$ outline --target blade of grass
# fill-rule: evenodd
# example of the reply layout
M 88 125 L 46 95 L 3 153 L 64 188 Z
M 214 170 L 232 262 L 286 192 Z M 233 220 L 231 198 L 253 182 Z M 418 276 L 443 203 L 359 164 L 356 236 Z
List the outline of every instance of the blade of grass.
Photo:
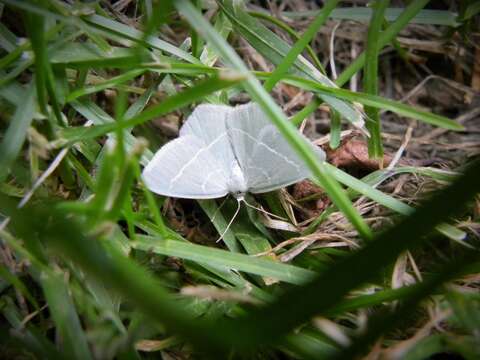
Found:
M 26 57 L 20 59 L 13 65 L 13 69 L 7 74 L 0 79 L 0 86 L 3 86 L 18 76 L 29 67 L 34 63 L 35 58 L 31 56 L 24 56 Z M 49 54 L 54 53 L 55 50 L 60 47 L 67 42 L 71 41 L 75 39 L 83 33 L 81 31 L 63 36 L 57 36 L 56 41 L 48 47 L 47 52 Z M 60 24 L 51 28 L 45 35 L 45 39 L 49 39 L 46 37 L 53 37 L 53 33 L 54 34 L 63 28 L 63 24 Z M 48 80 L 53 82 L 53 80 L 50 80 L 50 74 Z M 52 91 L 52 89 L 47 89 L 48 91 Z M 24 53 L 25 52 L 20 52 L 20 55 Z
M 140 113 L 144 110 L 151 98 L 155 93 L 159 84 L 160 84 L 163 79 L 163 76 L 158 80 L 153 82 L 137 100 L 133 103 L 130 106 L 125 113 L 124 118 L 128 119 L 132 118 Z
M 264 84 L 265 90 L 269 92 L 273 89 L 280 79 L 287 73 L 303 50 L 309 44 L 320 28 L 325 22 L 327 20 L 330 13 L 338 4 L 339 0 L 328 0 L 323 7 L 321 12 L 317 16 L 311 23 L 301 37 L 290 49 L 284 58 L 272 73 Z
M 145 37 L 144 33 L 140 31 L 121 23 L 96 14 L 83 18 L 89 24 L 102 29 L 108 33 L 115 33 L 134 41 L 140 42 L 144 45 L 151 46 L 156 49 L 170 54 L 191 63 L 198 64 L 200 63 L 198 59 L 188 53 L 173 45 L 156 37 L 152 36 Z
M 240 208 L 240 210 L 231 226 L 231 230 L 235 237 L 240 243 L 247 254 L 252 255 L 271 251 L 271 247 L 268 239 L 269 235 L 264 228 L 262 229 L 263 226 L 257 217 L 251 216 L 249 210 L 252 210 L 252 214 L 256 214 L 256 211 L 247 207 Z M 236 201 L 232 199 L 227 199 L 222 209 L 222 212 L 228 220 L 232 218 L 237 207 Z M 250 196 L 246 195 L 246 200 L 247 202 L 255 204 L 255 200 Z
M 240 271 L 258 275 L 270 277 L 293 284 L 303 284 L 314 278 L 315 272 L 294 266 L 273 261 L 268 259 L 241 254 L 205 246 L 172 240 L 160 241 L 152 237 L 139 235 L 136 241 L 131 243 L 133 248 L 149 252 L 191 260 L 199 263 L 213 265 L 226 269 Z
M 333 345 L 331 340 L 317 331 L 312 331 L 306 328 L 304 328 L 296 333 L 287 335 L 281 345 L 289 352 L 293 353 L 295 358 L 302 359 L 330 359 L 337 349 L 337 346 Z
M 0 87 L 0 96 L 5 100 L 16 107 L 25 103 L 26 94 L 24 87 L 18 82 L 12 81 L 5 85 Z M 4 74 L 3 72 L 0 72 L 0 76 Z M 39 113 L 37 117 L 41 116 Z
M 181 59 L 185 60 L 192 63 L 199 63 L 199 60 L 177 47 L 165 41 L 153 36 L 147 36 L 142 32 L 124 24 L 96 14 L 88 16 L 79 17 L 75 12 L 71 5 L 65 3 L 61 4 L 65 13 L 58 13 L 42 6 L 43 4 L 36 4 L 29 2 L 14 0 L 1 0 L 10 5 L 37 15 L 48 17 L 57 20 L 62 21 L 68 24 L 74 25 L 82 29 L 88 26 L 102 31 L 104 35 L 111 35 L 112 40 L 118 40 L 118 36 L 122 39 L 128 39 L 139 43 L 145 46 L 150 46 L 156 49 L 176 56 Z
M 333 175 L 338 181 L 359 193 L 396 212 L 403 215 L 411 215 L 415 210 L 414 208 L 378 190 L 371 186 L 366 182 L 358 179 L 341 170 L 330 164 L 327 164 Z M 465 239 L 466 235 L 465 233 L 448 224 L 441 224 L 436 227 L 436 230 L 453 240 L 462 242 Z M 375 184 L 380 181 L 375 180 Z M 409 170 L 405 170 L 406 173 Z
M 260 300 L 268 302 L 272 300 L 272 295 L 254 285 L 248 281 L 239 273 L 230 271 L 223 266 L 217 266 L 205 264 L 202 264 L 200 268 L 203 268 L 209 272 L 216 275 L 224 283 L 219 286 L 226 287 L 225 283 L 230 284 L 243 291 L 248 290 L 250 295 L 254 296 Z M 159 241 L 168 239 L 174 241 L 179 241 L 188 242 L 174 231 L 167 228 L 166 227 L 167 233 L 164 237 L 159 231 L 157 226 L 153 226 L 144 221 L 141 221 L 136 224 L 149 235 Z M 213 281 L 211 277 L 209 281 Z
M 90 100 L 83 99 L 74 101 L 70 104 L 75 110 L 88 120 L 93 122 L 95 124 L 92 128 L 99 126 L 105 125 L 114 127 L 111 132 L 113 132 L 118 128 L 114 125 L 118 125 L 113 118 L 93 102 Z M 126 151 L 130 151 L 135 144 L 136 140 L 129 132 L 125 130 Z M 142 164 L 146 164 L 153 156 L 153 154 L 150 150 L 146 149 L 141 159 Z M 70 127 L 65 129 L 59 134 L 62 135 L 63 131 L 76 133 L 89 128 L 83 127 Z
M 41 111 L 52 123 L 49 130 L 51 136 L 53 125 L 47 110 L 48 104 L 47 93 L 49 98 L 52 108 L 56 118 L 56 123 L 61 126 L 63 125 L 60 106 L 55 88 L 55 79 L 49 62 L 47 44 L 45 36 L 45 21 L 42 16 L 30 13 L 25 13 L 27 31 L 35 57 L 34 57 L 37 92 L 37 100 Z
M 293 29 L 284 22 L 272 16 L 267 13 L 251 11 L 247 13 L 252 16 L 269 22 L 277 26 L 288 34 L 295 41 L 299 41 L 300 37 Z M 305 48 L 314 64 L 317 68 L 319 70 L 325 75 L 326 73 L 323 66 L 317 56 L 315 52 L 310 45 L 307 44 Z
M 335 149 L 340 145 L 341 127 L 341 120 L 340 115 L 336 110 L 332 109 L 331 112 L 330 136 L 330 138 L 329 145 L 331 149 Z
M 378 49 L 381 49 L 394 39 L 401 30 L 410 23 L 410 22 L 429 1 L 430 0 L 418 0 L 410 3 L 404 10 L 381 34 L 378 39 Z M 362 54 L 342 72 L 335 81 L 337 85 L 342 86 L 356 73 L 363 67 L 366 59 L 366 55 L 363 51 Z
M 201 53 L 202 45 L 202 40 L 194 30 L 192 31 L 191 32 L 191 43 L 192 55 L 197 58 L 199 58 Z M 194 2 L 195 6 L 201 10 L 201 5 L 200 1 L 196 0 Z
M 402 327 L 408 319 L 411 319 L 419 302 L 428 296 L 443 284 L 453 279 L 461 274 L 461 273 L 478 259 L 477 254 L 471 253 L 461 259 L 455 259 L 442 265 L 440 271 L 415 287 L 409 297 L 405 299 L 397 309 L 393 312 L 385 311 L 381 311 L 370 318 L 369 323 L 368 330 L 360 336 L 347 348 L 335 356 L 336 359 L 352 359 L 365 352 L 377 340 L 383 335 L 394 329 L 398 329 Z
M 335 97 L 343 98 L 370 106 L 391 111 L 406 116 L 438 126 L 444 127 L 453 130 L 464 130 L 464 127 L 445 117 L 416 109 L 407 105 L 378 96 L 371 95 L 360 92 L 354 92 L 344 89 L 333 88 L 321 85 L 320 83 L 295 76 L 289 75 L 281 80 L 292 85 L 297 86 L 303 89 L 329 94 Z M 218 68 L 214 68 L 202 65 L 174 63 L 161 65 L 163 69 L 159 70 L 150 64 L 146 65 L 148 69 L 162 73 L 183 74 L 198 75 L 204 72 L 222 75 Z M 291 121 L 298 126 L 304 118 L 313 112 L 322 102 L 318 99 L 314 99 L 303 109 L 291 118 Z M 252 73 L 262 79 L 268 79 L 269 74 L 264 72 L 254 72 Z
M 27 29 L 30 39 L 32 47 L 35 53 L 35 62 L 34 60 L 36 79 L 35 83 L 37 91 L 37 99 L 40 110 L 44 115 L 48 115 L 47 110 L 47 102 L 46 85 L 47 79 L 45 59 L 43 48 L 45 46 L 44 41 L 43 32 L 44 24 L 43 17 L 29 13 L 25 13 Z
M 410 347 L 406 352 L 402 354 L 403 360 L 422 360 L 431 358 L 438 354 L 449 353 L 456 350 L 451 348 L 449 343 L 451 339 L 450 334 L 434 334 L 432 335 L 421 339 Z
M 461 19 L 463 21 L 467 20 L 471 18 L 477 14 L 480 13 L 480 3 L 476 2 L 469 3 L 465 10 Z
M 214 26 L 218 33 L 226 40 L 232 31 L 232 26 L 226 15 L 221 12 L 218 12 L 216 20 Z M 200 54 L 200 59 L 202 63 L 208 66 L 213 66 L 218 59 L 218 54 L 213 50 L 209 44 L 205 44 L 204 48 L 201 55 Z
M 366 176 L 360 180 L 348 174 L 337 168 L 331 167 L 335 178 L 341 183 L 349 187 L 347 193 L 352 199 L 361 194 L 398 213 L 407 216 L 414 212 L 414 208 L 407 205 L 387 194 L 383 193 L 375 188 L 379 184 L 393 176 L 400 174 L 409 173 L 431 177 L 436 180 L 449 183 L 459 175 L 453 173 L 431 168 L 404 167 L 400 167 L 389 170 L 379 170 Z M 459 242 L 464 246 L 471 247 L 465 240 L 467 235 L 465 232 L 449 224 L 444 223 L 437 226 L 436 230 L 451 240 Z M 308 234 L 313 233 L 320 224 L 335 210 L 334 207 L 330 207 L 313 221 L 303 233 Z
M 444 127 L 453 130 L 464 130 L 463 126 L 445 117 L 420 110 L 398 102 L 378 96 L 366 94 L 361 92 L 354 92 L 344 89 L 333 88 L 319 84 L 320 83 L 295 76 L 287 75 L 282 81 L 287 83 L 304 89 L 327 94 L 336 97 L 358 102 L 369 106 L 387 110 L 438 126 Z M 205 71 L 211 74 L 221 74 L 218 68 L 214 68 L 201 65 L 173 63 L 160 66 L 164 68 L 160 71 L 148 63 L 147 67 L 151 70 L 161 73 L 184 74 L 198 75 Z M 303 109 L 291 119 L 295 125 L 299 125 L 303 119 L 314 111 L 322 102 L 318 99 L 314 99 Z M 262 79 L 268 79 L 269 74 L 264 72 L 254 72 L 252 73 Z
M 419 12 L 408 22 L 414 24 L 443 25 L 444 26 L 456 27 L 461 24 L 457 21 L 458 14 L 451 11 L 426 9 Z M 372 9 L 368 7 L 348 7 L 342 8 L 340 7 L 331 12 L 330 18 L 342 20 L 351 20 L 361 22 L 369 22 L 372 15 Z M 316 16 L 319 10 L 308 10 L 304 11 L 299 11 L 295 12 L 287 11 L 281 12 L 282 16 L 293 19 L 312 16 Z M 404 8 L 388 8 L 385 12 L 385 17 L 387 21 L 392 22 L 397 20 L 404 10 Z
M 320 106 L 321 102 L 321 100 L 317 98 L 315 98 L 315 99 L 308 103 L 302 110 L 298 111 L 295 115 L 290 118 L 290 121 L 296 126 L 300 126 L 304 119 L 306 118 L 316 111 L 316 109 Z
M 339 315 L 357 310 L 381 305 L 390 302 L 402 300 L 408 297 L 416 285 L 411 285 L 393 289 L 391 288 L 376 292 L 372 294 L 362 295 L 342 300 L 339 304 L 334 305 L 327 313 L 330 316 Z
M 85 127 L 71 127 L 62 130 L 61 136 L 64 140 L 60 142 L 61 146 L 83 140 L 98 137 L 114 131 L 119 127 L 123 129 L 133 127 L 177 109 L 190 104 L 201 99 L 207 95 L 219 90 L 224 89 L 239 83 L 245 78 L 241 76 L 220 77 L 222 76 L 207 79 L 175 95 L 171 96 L 164 100 L 159 104 L 148 108 L 137 115 L 120 123 L 115 123 Z
M 377 0 L 372 4 L 373 12 L 371 20 L 368 29 L 366 49 L 366 58 L 363 75 L 363 89 L 365 93 L 376 95 L 378 94 L 378 61 L 380 48 L 378 42 L 381 33 L 384 17 L 385 10 L 389 4 L 389 0 Z M 381 135 L 381 127 L 379 110 L 373 107 L 367 106 L 365 111 L 369 119 L 365 124 L 370 133 L 368 140 L 368 145 L 369 157 L 380 160 L 383 159 L 383 149 Z
M 88 41 L 80 43 L 78 42 L 70 42 L 65 44 L 52 53 L 50 60 L 53 65 L 64 65 L 70 68 L 82 69 L 115 67 L 116 68 L 131 68 L 139 66 L 143 62 L 152 62 L 153 58 L 144 52 L 140 53 L 134 53 L 131 49 L 118 47 L 112 47 L 108 53 L 104 51 L 94 44 Z
M 32 81 L 25 93 L 24 103 L 17 106 L 4 137 L 0 145 L 0 172 L 0 182 L 3 182 L 8 175 L 10 168 L 20 152 L 27 135 L 27 131 L 33 119 L 36 104 L 35 97 L 35 81 Z
M 71 297 L 69 293 L 69 289 L 65 281 L 65 277 L 63 273 L 57 273 L 54 271 L 49 271 L 41 275 L 41 282 L 49 308 L 50 312 L 55 323 L 58 334 L 62 339 L 64 347 L 64 352 L 65 356 L 75 359 L 93 359 L 89 349 L 85 334 L 81 326 L 79 318 Z
M 232 252 L 240 252 L 241 250 L 231 228 L 226 231 L 228 222 L 226 221 L 217 204 L 214 200 L 199 200 L 198 203 L 202 209 L 208 216 L 219 234 L 222 234 L 222 240 L 226 245 L 228 249 Z
M 141 176 L 141 170 L 139 164 L 134 164 L 135 166 L 134 171 L 135 169 L 135 174 L 137 179 L 141 184 L 141 188 L 146 199 L 148 207 L 150 210 L 153 219 L 159 230 L 159 232 L 162 238 L 168 238 L 169 234 L 163 218 L 155 201 L 155 199 L 152 193 L 143 183 Z
M 403 116 L 409 117 L 437 126 L 452 130 L 461 131 L 465 129 L 462 125 L 442 116 L 423 111 L 398 102 L 375 95 L 358 92 L 354 92 L 344 89 L 338 89 L 325 86 L 317 82 L 297 77 L 289 76 L 282 80 L 289 84 L 297 86 L 301 88 L 322 93 L 340 97 L 347 100 L 354 101 L 373 107 L 391 111 Z
M 14 51 L 17 47 L 18 40 L 17 36 L 10 31 L 4 24 L 0 24 L 0 45 L 3 49 L 9 53 Z
M 146 71 L 142 69 L 135 69 L 126 72 L 122 74 L 111 78 L 107 80 L 90 87 L 83 87 L 73 91 L 68 95 L 66 101 L 71 102 L 79 97 L 97 92 L 105 89 L 114 87 L 118 85 L 141 75 Z
M 0 263 L 0 279 L 15 287 L 32 305 L 35 309 L 35 310 L 39 311 L 40 307 L 37 301 L 23 281 L 16 275 L 11 273 L 11 272 L 7 267 Z
M 47 359 L 60 359 L 64 357 L 55 347 L 47 337 L 44 332 L 30 324 L 26 326 L 23 323 L 24 317 L 16 307 L 11 299 L 7 297 L 2 297 L 2 307 L 0 311 L 5 319 L 11 326 L 13 331 L 8 332 L 7 336 L 2 336 L 2 342 L 7 343 L 11 339 L 18 342 L 22 349 L 26 349 L 40 358 Z

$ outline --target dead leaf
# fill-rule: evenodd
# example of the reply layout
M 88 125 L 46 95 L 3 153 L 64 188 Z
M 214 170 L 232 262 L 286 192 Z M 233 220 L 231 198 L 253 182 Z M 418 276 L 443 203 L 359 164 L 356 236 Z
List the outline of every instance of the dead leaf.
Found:
M 313 183 L 309 180 L 304 180 L 295 184 L 293 188 L 293 192 L 292 197 L 296 200 L 304 199 L 311 196 L 315 196 L 312 200 L 301 204 L 307 210 L 312 210 L 315 212 L 309 215 L 313 216 L 326 209 L 331 203 L 329 199 L 325 194 L 322 189 Z
M 379 169 L 379 161 L 369 158 L 368 153 L 368 147 L 366 142 L 362 140 L 350 139 L 345 140 L 337 149 L 326 148 L 325 151 L 327 155 L 327 161 L 336 167 L 365 169 L 373 171 Z M 388 154 L 385 154 L 383 160 L 384 167 L 388 166 L 392 160 L 392 156 Z

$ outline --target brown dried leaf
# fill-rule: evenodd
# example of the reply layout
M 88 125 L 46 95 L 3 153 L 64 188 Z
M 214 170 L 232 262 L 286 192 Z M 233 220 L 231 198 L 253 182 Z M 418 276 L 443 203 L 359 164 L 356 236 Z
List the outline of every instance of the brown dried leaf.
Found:
M 293 193 L 292 195 L 295 200 L 301 199 L 322 192 L 321 188 L 314 184 L 309 180 L 304 180 L 295 184 L 293 189 Z
M 322 189 L 313 183 L 309 180 L 304 180 L 295 184 L 293 188 L 293 192 L 292 197 L 296 200 L 304 199 L 310 196 L 319 195 L 310 201 L 301 204 L 305 210 L 313 210 L 312 216 L 316 216 L 320 212 L 324 210 L 330 203 L 329 198 L 324 194 Z
M 373 171 L 379 169 L 379 161 L 369 158 L 368 153 L 368 147 L 366 142 L 362 140 L 351 139 L 347 139 L 336 149 L 332 149 L 327 147 L 326 151 L 327 157 L 327 161 L 336 167 L 365 169 Z M 391 155 L 385 154 L 383 160 L 383 166 L 388 166 L 392 159 Z

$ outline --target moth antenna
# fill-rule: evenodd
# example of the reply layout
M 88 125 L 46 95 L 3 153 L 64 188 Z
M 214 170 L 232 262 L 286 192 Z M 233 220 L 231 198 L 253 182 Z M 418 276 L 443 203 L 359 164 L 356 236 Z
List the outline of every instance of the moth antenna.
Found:
M 212 224 L 214 220 L 221 209 L 226 202 L 228 198 L 228 195 L 222 202 L 219 207 L 218 206 L 214 213 L 211 219 Z
M 218 242 L 223 239 L 224 236 L 229 229 L 238 214 L 240 210 L 241 204 L 241 200 L 239 199 L 237 199 L 237 208 L 232 218 L 223 232 L 219 238 L 216 242 Z
M 243 198 L 244 199 L 241 199 L 245 204 L 247 206 L 254 209 L 266 214 L 270 215 L 272 217 L 285 221 L 287 221 L 287 219 L 283 217 L 276 215 L 261 208 L 255 206 L 249 203 Z

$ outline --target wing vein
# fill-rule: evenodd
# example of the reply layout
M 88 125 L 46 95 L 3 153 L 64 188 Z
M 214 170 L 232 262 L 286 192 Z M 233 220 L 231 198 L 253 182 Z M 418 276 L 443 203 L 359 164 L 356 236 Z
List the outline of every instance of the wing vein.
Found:
M 254 137 L 249 134 L 245 131 L 241 129 L 235 128 L 231 128 L 231 130 L 240 132 L 241 133 L 251 140 L 255 142 L 261 146 L 263 146 L 268 150 L 284 160 L 286 162 L 291 165 L 295 167 L 298 172 L 299 172 L 300 166 L 296 163 L 280 153 L 266 144 L 260 141 Z
M 206 192 L 205 188 L 207 184 L 210 180 L 210 177 L 214 174 L 218 172 L 223 172 L 225 176 L 226 175 L 224 170 L 222 169 L 218 169 L 213 172 L 207 175 L 206 179 L 204 181 L 201 185 L 202 191 Z M 214 183 L 221 186 L 222 185 L 220 182 L 216 181 L 214 181 Z
M 194 163 L 199 156 L 203 153 L 207 151 L 219 141 L 220 141 L 222 137 L 226 136 L 228 134 L 225 132 L 221 134 L 205 147 L 201 149 L 186 163 L 181 167 L 177 175 L 170 180 L 169 187 L 169 191 L 170 191 L 174 184 L 174 183 L 178 181 L 189 166 Z

